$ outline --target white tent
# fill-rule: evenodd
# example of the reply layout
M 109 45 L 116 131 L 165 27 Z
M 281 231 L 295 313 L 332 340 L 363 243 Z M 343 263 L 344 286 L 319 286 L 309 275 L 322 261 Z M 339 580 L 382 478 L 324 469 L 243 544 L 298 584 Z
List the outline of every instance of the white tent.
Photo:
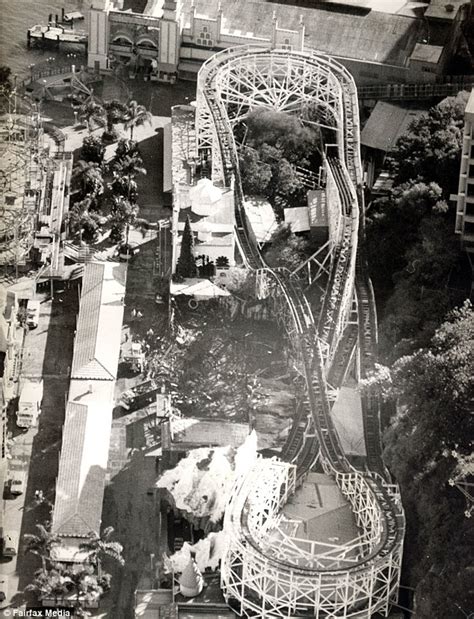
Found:
M 190 188 L 189 193 L 192 211 L 197 215 L 206 217 L 212 214 L 216 207 L 216 204 L 222 199 L 222 191 L 213 185 L 210 179 L 205 178 L 198 181 L 196 185 Z
M 170 292 L 172 296 L 184 295 L 193 297 L 197 300 L 208 300 L 220 297 L 225 297 L 230 296 L 230 293 L 226 290 L 218 286 L 209 280 L 203 279 L 190 278 L 181 283 L 171 282 Z

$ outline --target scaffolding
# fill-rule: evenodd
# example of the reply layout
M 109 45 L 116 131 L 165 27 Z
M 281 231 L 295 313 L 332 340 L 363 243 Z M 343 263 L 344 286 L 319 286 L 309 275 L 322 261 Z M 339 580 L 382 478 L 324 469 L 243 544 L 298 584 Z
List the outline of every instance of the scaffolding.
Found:
M 38 106 L 32 103 L 25 97 L 19 95 L 15 90 L 11 91 L 3 90 L 0 95 L 0 265 L 15 267 L 17 272 L 19 265 L 24 265 L 34 240 L 34 233 L 39 206 L 44 193 L 44 186 L 46 175 L 46 168 L 44 158 L 43 134 Z

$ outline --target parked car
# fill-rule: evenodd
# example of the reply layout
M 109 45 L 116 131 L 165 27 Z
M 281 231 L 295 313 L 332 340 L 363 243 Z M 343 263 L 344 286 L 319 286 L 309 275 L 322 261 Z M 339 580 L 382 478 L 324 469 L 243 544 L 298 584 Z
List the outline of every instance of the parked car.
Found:
M 13 476 L 9 482 L 9 491 L 11 495 L 17 496 L 23 494 L 26 488 L 26 471 L 21 471 L 14 474 L 14 478 Z
M 9 532 L 11 533 L 6 533 L 4 537 L 4 541 L 3 556 L 8 557 L 12 557 L 16 555 L 18 551 L 19 536 L 17 532 Z
M 40 300 L 29 300 L 27 307 L 27 316 L 26 323 L 29 328 L 32 329 L 36 328 L 38 326 L 40 310 Z
M 43 381 L 33 381 L 27 380 L 23 381 L 22 380 L 21 391 L 18 404 L 18 409 L 16 415 L 18 428 L 27 429 L 32 426 L 36 426 L 38 422 L 38 418 L 41 412 L 41 405 L 43 397 Z

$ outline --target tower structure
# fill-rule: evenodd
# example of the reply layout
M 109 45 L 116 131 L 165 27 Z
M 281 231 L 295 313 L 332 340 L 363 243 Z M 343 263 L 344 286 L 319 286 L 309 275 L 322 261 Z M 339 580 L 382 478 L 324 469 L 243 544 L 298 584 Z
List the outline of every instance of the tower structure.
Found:
M 26 100 L 18 97 L 16 91 L 0 93 L 0 127 L 3 137 L 0 147 L 0 264 L 8 266 L 16 266 L 24 264 L 33 243 L 33 236 L 41 199 L 44 193 L 43 183 L 45 176 L 45 159 L 42 147 L 42 132 L 40 116 L 37 108 Z
M 472 90 L 465 111 L 465 119 L 458 191 L 457 195 L 451 196 L 452 199 L 456 200 L 456 210 L 455 233 L 459 235 L 463 247 L 467 252 L 472 268 L 474 259 L 474 90 Z M 471 293 L 474 288 L 474 268 L 473 270 L 473 280 L 471 286 Z
M 93 0 L 88 15 L 88 66 L 98 69 L 108 69 L 108 54 L 109 32 L 108 13 L 113 6 L 111 0 Z

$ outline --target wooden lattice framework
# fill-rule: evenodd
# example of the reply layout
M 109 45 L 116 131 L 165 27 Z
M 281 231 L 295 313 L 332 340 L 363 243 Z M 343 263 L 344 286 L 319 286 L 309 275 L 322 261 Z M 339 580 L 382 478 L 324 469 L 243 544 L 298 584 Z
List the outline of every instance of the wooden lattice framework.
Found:
M 236 234 L 243 261 L 256 275 L 256 297 L 272 299 L 276 321 L 284 326 L 298 358 L 307 393 L 302 409 L 303 438 L 299 450 L 316 442 L 320 450 L 320 460 L 326 473 L 332 476 L 351 505 L 360 536 L 346 544 L 318 544 L 297 538 L 280 510 L 302 477 L 289 451 L 287 461 L 258 459 L 247 474 L 237 481 L 226 509 L 225 527 L 230 542 L 221 566 L 221 585 L 226 599 L 241 616 L 268 618 L 310 615 L 317 617 L 370 617 L 376 612 L 387 615 L 398 594 L 405 520 L 398 487 L 390 482 L 380 458 L 380 435 L 376 402 L 365 402 L 364 417 L 372 430 L 366 434 L 367 462 L 377 464 L 370 473 L 355 470 L 346 458 L 329 414 L 339 384 L 336 377 L 346 371 L 333 372 L 335 386 L 328 383 L 327 374 L 335 365 L 335 354 L 347 359 L 353 354 L 355 342 L 361 347 L 359 358 L 364 367 L 373 362 L 373 342 L 376 337 L 375 313 L 370 285 L 358 255 L 361 174 L 357 98 L 354 82 L 346 70 L 331 58 L 314 52 L 289 52 L 244 46 L 220 52 L 203 65 L 198 78 L 197 121 L 198 149 L 212 155 L 214 181 L 234 188 L 236 208 Z M 310 105 L 317 110 L 320 124 L 336 129 L 335 155 L 326 160 L 326 172 L 332 179 L 335 191 L 328 206 L 335 214 L 328 251 L 331 255 L 316 266 L 327 275 L 325 298 L 317 325 L 297 278 L 265 267 L 245 222 L 233 127 L 252 107 L 261 106 L 301 114 Z M 309 471 L 315 459 L 312 453 L 303 470 Z

